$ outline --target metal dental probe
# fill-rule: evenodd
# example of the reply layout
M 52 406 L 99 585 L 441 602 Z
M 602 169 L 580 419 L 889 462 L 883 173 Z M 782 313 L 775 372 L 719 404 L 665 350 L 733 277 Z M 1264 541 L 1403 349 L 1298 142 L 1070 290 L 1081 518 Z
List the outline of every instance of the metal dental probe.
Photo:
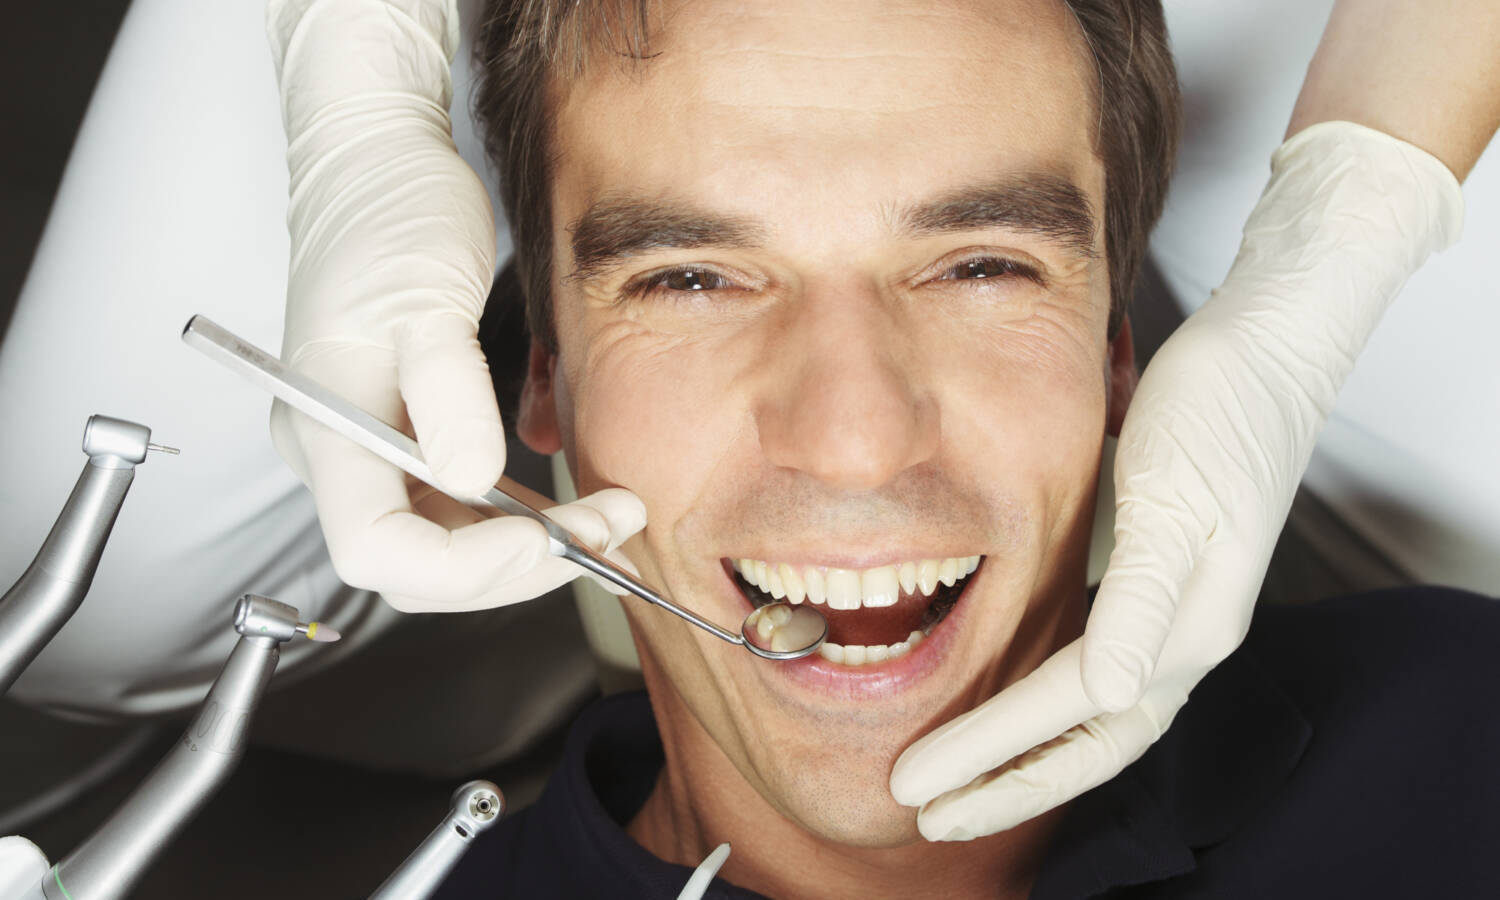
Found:
M 528 504 L 497 486 L 478 497 L 454 495 L 438 486 L 415 441 L 326 388 L 284 366 L 280 361 L 199 314 L 189 320 L 181 335 L 185 342 L 267 390 L 295 409 L 407 473 L 466 505 L 496 508 L 508 514 L 525 516 L 541 523 L 548 533 L 550 552 L 569 561 L 729 643 L 738 644 L 762 658 L 782 660 L 801 658 L 815 652 L 827 635 L 827 620 L 809 605 L 774 603 L 757 609 L 745 619 L 738 636 L 665 599 L 638 578 L 578 540 L 573 534 Z

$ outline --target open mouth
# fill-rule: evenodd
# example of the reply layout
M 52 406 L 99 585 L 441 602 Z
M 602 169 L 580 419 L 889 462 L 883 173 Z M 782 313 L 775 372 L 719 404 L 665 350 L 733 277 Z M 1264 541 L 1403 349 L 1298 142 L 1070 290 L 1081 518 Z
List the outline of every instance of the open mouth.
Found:
M 926 637 L 949 614 L 961 598 L 971 576 L 981 567 L 982 556 L 916 560 L 864 570 L 852 570 L 741 559 L 725 561 L 736 585 L 756 608 L 779 601 L 818 604 L 829 623 L 829 635 L 819 651 L 829 661 L 851 666 L 868 665 L 902 657 Z

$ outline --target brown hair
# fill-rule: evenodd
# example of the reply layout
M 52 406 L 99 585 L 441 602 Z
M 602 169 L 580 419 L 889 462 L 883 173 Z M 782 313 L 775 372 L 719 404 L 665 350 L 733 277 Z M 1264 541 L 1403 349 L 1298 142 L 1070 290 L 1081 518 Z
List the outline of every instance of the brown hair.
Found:
M 657 0 L 491 0 L 474 51 L 480 74 L 474 109 L 483 126 L 486 148 L 498 170 L 502 201 L 513 239 L 512 267 L 519 283 L 531 333 L 550 349 L 556 350 L 550 292 L 552 244 L 550 122 L 547 107 L 549 82 L 576 77 L 601 49 L 621 60 L 648 60 L 651 14 Z M 1181 121 L 1178 87 L 1159 0 L 1063 0 L 1074 15 L 1093 54 L 1098 73 L 1096 152 L 1104 164 L 1106 185 L 1104 222 L 1111 295 L 1110 336 L 1119 330 L 1152 227 L 1162 211 Z

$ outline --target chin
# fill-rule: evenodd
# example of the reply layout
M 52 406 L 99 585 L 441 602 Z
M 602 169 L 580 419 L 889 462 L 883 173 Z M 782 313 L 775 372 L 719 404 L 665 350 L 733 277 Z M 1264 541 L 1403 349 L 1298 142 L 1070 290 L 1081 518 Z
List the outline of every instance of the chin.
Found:
M 922 840 L 917 827 L 917 809 L 899 806 L 890 795 L 888 778 L 890 769 L 900 749 L 875 759 L 856 761 L 860 771 L 850 771 L 847 759 L 844 766 L 833 760 L 827 764 L 801 767 L 797 775 L 788 778 L 786 772 L 771 789 L 786 805 L 780 812 L 814 837 L 838 845 L 874 849 L 905 846 Z

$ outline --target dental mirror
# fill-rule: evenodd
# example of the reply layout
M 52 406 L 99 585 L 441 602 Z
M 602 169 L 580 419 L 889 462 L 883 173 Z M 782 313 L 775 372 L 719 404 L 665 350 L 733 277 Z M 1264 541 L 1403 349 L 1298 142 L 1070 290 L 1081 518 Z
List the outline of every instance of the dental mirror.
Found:
M 280 361 L 204 317 L 195 315 L 183 329 L 182 340 L 268 391 L 288 405 L 414 477 L 441 491 L 422 457 L 416 442 L 333 392 L 282 365 Z M 579 541 L 572 533 L 509 491 L 498 486 L 477 497 L 447 495 L 466 505 L 494 507 L 508 514 L 527 516 L 543 525 L 549 536 L 549 552 L 572 562 L 632 594 L 670 612 L 728 642 L 744 646 L 750 652 L 765 659 L 784 660 L 800 658 L 815 652 L 827 636 L 827 620 L 811 606 L 777 602 L 757 609 L 745 618 L 739 634 L 731 633 L 670 602 L 631 573 Z M 502 483 L 521 487 L 503 478 Z
M 810 605 L 796 605 L 786 602 L 775 602 L 754 610 L 744 621 L 741 631 L 742 640 L 746 648 L 757 655 L 770 659 L 797 659 L 813 652 L 826 640 L 828 627 L 826 618 Z

